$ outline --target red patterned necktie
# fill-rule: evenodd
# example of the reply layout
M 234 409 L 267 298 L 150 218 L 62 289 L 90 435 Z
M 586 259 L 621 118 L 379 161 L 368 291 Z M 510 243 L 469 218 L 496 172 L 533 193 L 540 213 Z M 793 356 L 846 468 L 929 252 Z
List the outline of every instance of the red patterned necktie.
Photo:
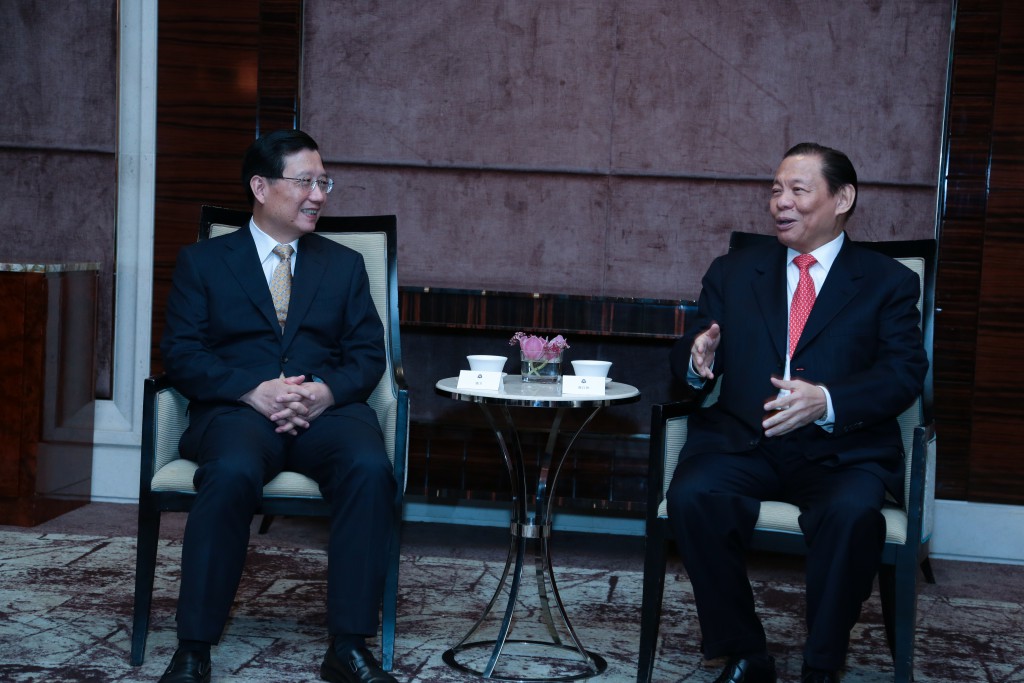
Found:
M 789 323 L 789 356 L 792 357 L 807 319 L 815 302 L 816 297 L 814 283 L 809 273 L 809 268 L 817 261 L 811 254 L 801 254 L 794 258 L 794 264 L 799 268 L 799 280 L 791 303 Z

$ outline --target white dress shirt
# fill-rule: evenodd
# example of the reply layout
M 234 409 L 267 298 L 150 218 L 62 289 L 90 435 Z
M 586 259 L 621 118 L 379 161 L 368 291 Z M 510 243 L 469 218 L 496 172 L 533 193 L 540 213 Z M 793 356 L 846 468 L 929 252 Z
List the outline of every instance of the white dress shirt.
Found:
M 831 268 L 844 242 L 845 233 L 841 232 L 836 238 L 809 253 L 815 258 L 816 262 L 807 270 L 814 283 L 816 297 L 820 291 Z M 787 311 L 790 307 L 799 279 L 799 269 L 793 261 L 801 253 L 791 248 L 787 250 Z M 820 384 L 826 399 L 827 411 L 824 417 L 814 423 L 829 432 L 834 428 L 835 416 L 832 400 L 828 388 Z M 688 383 L 697 388 L 702 387 L 705 381 L 694 371 L 691 357 L 688 370 Z M 789 356 L 787 352 L 783 379 L 788 381 L 791 377 Z M 780 390 L 779 396 L 787 395 L 788 390 Z M 788 328 L 787 324 L 787 333 L 786 348 L 789 349 Z
M 269 289 L 274 270 L 282 259 L 272 251 L 279 243 L 265 233 L 255 224 L 254 220 L 250 218 L 249 229 L 254 241 Z M 294 276 L 298 250 L 298 240 L 289 243 L 293 250 L 290 260 L 291 269 Z

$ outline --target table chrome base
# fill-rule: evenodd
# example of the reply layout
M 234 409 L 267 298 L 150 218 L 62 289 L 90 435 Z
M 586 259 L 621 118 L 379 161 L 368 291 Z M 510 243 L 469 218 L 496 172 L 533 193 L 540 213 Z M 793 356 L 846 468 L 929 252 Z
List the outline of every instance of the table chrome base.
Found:
M 510 475 L 513 501 L 509 551 L 498 586 L 480 618 L 463 639 L 443 656 L 444 661 L 455 668 L 477 674 L 483 678 L 508 681 L 571 681 L 598 675 L 606 669 L 606 661 L 583 648 L 572 626 L 559 593 L 549 550 L 551 527 L 550 493 L 554 488 L 558 473 L 573 443 L 600 408 L 596 406 L 576 430 L 561 455 L 555 455 L 558 433 L 566 408 L 558 408 L 550 429 L 544 455 L 539 463 L 533 511 L 528 513 L 526 502 L 527 482 L 526 465 L 517 431 L 508 407 L 502 406 L 492 410 L 486 405 L 480 405 L 499 443 Z M 527 678 L 523 677 L 510 678 L 494 671 L 506 645 L 515 643 L 574 653 L 579 660 L 574 664 L 576 673 L 560 676 Z M 532 545 L 533 572 L 538 595 L 541 619 L 550 637 L 548 641 L 514 640 L 509 637 L 527 566 L 527 545 Z M 490 660 L 482 670 L 474 670 L 456 661 L 454 656 L 468 648 L 491 648 Z M 484 625 L 491 613 L 502 612 L 497 603 L 505 593 L 506 585 L 508 590 L 504 613 L 495 639 L 471 640 Z M 563 633 L 573 645 L 563 644 Z
M 549 545 L 553 518 L 552 501 L 559 472 L 576 440 L 603 406 L 639 400 L 639 392 L 635 387 L 610 383 L 607 396 L 583 398 L 562 396 L 561 386 L 523 384 L 518 376 L 504 378 L 502 392 L 480 392 L 457 388 L 457 378 L 442 380 L 436 384 L 436 392 L 456 399 L 473 401 L 478 404 L 496 438 L 510 478 L 512 501 L 509 552 L 496 590 L 476 623 L 456 645 L 444 653 L 443 661 L 453 668 L 488 679 L 521 683 L 578 680 L 596 676 L 606 671 L 607 661 L 583 647 L 570 621 L 558 591 Z M 510 408 L 545 408 L 554 410 L 543 454 L 536 462 L 531 458 L 529 467 Z M 550 640 L 510 639 L 514 615 L 530 563 L 539 601 L 539 616 Z M 506 673 L 512 666 L 498 667 L 499 659 L 506 662 L 520 653 L 504 651 L 505 645 L 516 645 L 532 650 L 546 649 L 561 656 L 549 664 L 535 660 L 537 667 L 550 667 L 551 677 L 530 677 L 533 673 Z M 564 449 L 559 448 L 561 424 L 568 409 L 590 409 L 569 437 Z M 477 670 L 457 661 L 456 655 L 477 649 L 491 651 L 486 666 Z M 501 619 L 495 639 L 480 639 L 480 630 L 491 626 L 491 614 Z M 531 562 L 527 561 L 527 545 L 532 546 Z M 504 609 L 498 603 L 505 597 Z
M 585 650 L 590 662 L 578 661 L 577 666 L 586 669 L 580 672 L 548 677 L 534 677 L 508 676 L 492 672 L 489 676 L 482 670 L 472 668 L 457 661 L 456 656 L 471 649 L 493 649 L 497 641 L 491 640 L 460 644 L 444 652 L 443 661 L 456 670 L 498 681 L 505 681 L 515 683 L 548 683 L 580 680 L 599 675 L 607 669 L 607 661 L 597 654 Z M 510 640 L 505 641 L 505 645 L 519 645 L 560 650 L 579 655 L 579 651 L 574 647 L 558 643 L 533 640 Z

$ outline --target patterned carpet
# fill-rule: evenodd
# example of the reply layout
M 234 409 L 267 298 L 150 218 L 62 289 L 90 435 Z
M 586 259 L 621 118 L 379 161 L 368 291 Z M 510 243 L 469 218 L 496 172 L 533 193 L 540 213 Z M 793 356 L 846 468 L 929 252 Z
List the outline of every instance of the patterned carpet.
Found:
M 175 646 L 173 615 L 180 544 L 171 537 L 161 543 L 151 628 L 145 663 L 136 669 L 128 664 L 134 567 L 134 538 L 0 527 L 0 682 L 156 682 Z M 326 642 L 323 611 L 325 554 L 317 548 L 284 543 L 278 548 L 263 540 L 254 542 L 233 615 L 221 644 L 214 651 L 214 681 L 274 682 L 315 681 Z M 496 586 L 504 563 L 504 532 L 498 529 L 476 530 L 464 536 L 457 527 L 420 533 L 422 525 L 407 525 L 403 547 L 395 676 L 407 683 L 472 681 L 477 679 L 452 669 L 442 661 L 442 653 L 469 630 Z M 936 561 L 937 585 L 921 585 L 916 671 L 918 683 L 1024 682 L 1024 567 Z M 609 549 L 609 539 L 569 543 L 561 557 L 553 539 L 558 586 L 582 643 L 608 660 L 608 671 L 593 680 L 620 683 L 635 680 L 642 560 L 631 541 L 631 554 L 600 564 L 601 544 Z M 756 561 L 752 573 L 783 682 L 799 680 L 802 588 L 800 568 L 789 559 Z M 685 573 L 673 562 L 667 581 L 661 645 L 654 680 L 710 683 L 719 671 L 703 667 L 697 652 L 699 637 Z M 872 598 L 854 635 L 845 683 L 881 683 L 892 678 L 877 598 Z M 536 601 L 528 602 L 514 624 L 514 638 L 532 638 L 541 634 Z M 526 676 L 550 672 L 513 653 L 503 665 L 507 673 Z M 466 548 L 485 536 L 495 541 Z

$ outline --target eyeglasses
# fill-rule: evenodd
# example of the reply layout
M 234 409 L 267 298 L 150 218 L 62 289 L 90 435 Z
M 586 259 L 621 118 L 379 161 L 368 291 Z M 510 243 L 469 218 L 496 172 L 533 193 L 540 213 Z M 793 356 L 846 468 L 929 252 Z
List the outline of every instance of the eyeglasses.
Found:
M 306 178 L 295 178 L 280 176 L 275 178 L 288 180 L 296 182 L 301 189 L 306 192 L 312 192 L 318 185 L 326 195 L 332 191 L 334 183 L 333 179 L 329 178 L 322 179 Z

